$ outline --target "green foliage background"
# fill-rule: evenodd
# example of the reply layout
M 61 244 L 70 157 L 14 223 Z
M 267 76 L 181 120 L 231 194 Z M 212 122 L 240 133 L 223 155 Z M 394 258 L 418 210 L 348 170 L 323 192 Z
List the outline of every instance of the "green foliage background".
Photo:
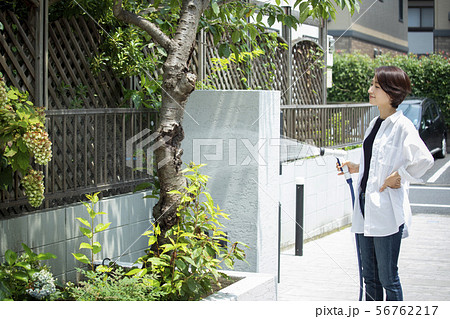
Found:
M 328 101 L 333 102 L 367 102 L 369 85 L 373 77 L 375 68 L 385 65 L 394 65 L 403 69 L 410 77 L 412 84 L 412 96 L 419 96 L 432 98 L 439 104 L 445 116 L 447 126 L 450 127 L 450 62 L 447 55 L 442 53 L 419 56 L 413 54 L 403 55 L 382 55 L 372 60 L 368 55 L 357 53 L 350 54 L 346 53 L 342 54 L 338 53 L 334 55 L 333 76 L 333 87 L 328 90 Z

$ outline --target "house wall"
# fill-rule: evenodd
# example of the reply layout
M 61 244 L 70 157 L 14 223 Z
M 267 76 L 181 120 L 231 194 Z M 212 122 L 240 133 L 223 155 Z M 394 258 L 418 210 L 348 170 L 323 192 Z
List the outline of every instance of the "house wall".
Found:
M 398 1 L 363 1 L 360 5 L 360 11 L 351 17 L 347 10 L 338 10 L 336 16 L 336 20 L 329 22 L 328 29 L 328 34 L 334 36 L 336 40 L 335 49 L 350 52 L 358 50 L 373 56 L 374 49 L 383 50 L 383 53 L 389 52 L 398 53 L 408 52 L 408 43 L 407 0 L 403 4 L 403 21 L 399 21 L 399 8 Z M 344 42 L 347 38 L 347 43 Z
M 435 20 L 434 41 L 434 46 L 435 52 L 443 51 L 449 53 L 450 53 L 450 2 L 445 0 L 435 0 Z

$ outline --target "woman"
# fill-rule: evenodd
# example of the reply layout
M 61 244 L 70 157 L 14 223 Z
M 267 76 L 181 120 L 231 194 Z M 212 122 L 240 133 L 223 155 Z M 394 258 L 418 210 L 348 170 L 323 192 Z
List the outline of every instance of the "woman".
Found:
M 400 248 L 401 239 L 408 236 L 411 219 L 411 212 L 408 196 L 409 182 L 420 182 L 419 178 L 433 165 L 433 158 L 418 133 L 412 122 L 396 109 L 411 90 L 410 79 L 404 71 L 394 66 L 383 66 L 375 70 L 375 75 L 368 91 L 370 104 L 378 106 L 380 115 L 370 123 L 365 135 L 360 163 L 345 162 L 341 166 L 347 166 L 350 173 L 359 173 L 357 188 L 359 196 L 356 196 L 352 222 L 352 231 L 358 234 L 361 253 L 362 274 L 364 279 L 366 291 L 366 300 L 383 300 L 383 287 L 386 292 L 386 300 L 403 300 L 402 288 L 399 278 L 397 265 Z

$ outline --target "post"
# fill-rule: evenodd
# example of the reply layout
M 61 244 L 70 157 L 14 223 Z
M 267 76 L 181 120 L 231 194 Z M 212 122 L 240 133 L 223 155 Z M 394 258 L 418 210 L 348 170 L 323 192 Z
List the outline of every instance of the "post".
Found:
M 284 135 L 284 112 L 282 111 L 280 111 L 280 140 L 283 139 Z M 282 175 L 282 164 L 281 159 L 280 157 L 279 170 L 279 175 Z M 280 153 L 281 155 L 282 148 L 282 144 L 280 141 Z
M 296 216 L 295 223 L 296 221 L 295 230 L 295 256 L 303 256 L 303 236 L 304 214 L 304 185 L 298 184 L 296 186 Z
M 319 38 L 319 43 L 323 50 L 323 69 L 324 67 L 322 74 L 322 104 L 327 104 L 327 52 L 328 48 L 327 37 L 327 19 L 322 18 L 320 19 Z
M 205 65 L 206 57 L 205 45 L 206 39 L 205 34 L 203 28 L 198 35 L 198 71 L 197 69 L 198 77 L 197 81 L 201 82 L 205 79 L 206 75 L 206 63 Z
M 282 218 L 281 213 L 282 209 L 281 204 L 279 201 L 278 218 L 278 283 L 280 283 L 281 267 L 281 220 Z
M 36 54 L 35 69 L 36 78 L 35 76 L 35 105 L 40 107 L 44 106 L 48 110 L 48 0 L 39 0 L 39 7 L 35 11 L 35 24 L 36 22 L 35 31 L 35 50 Z
M 287 88 L 285 92 L 286 96 L 286 105 L 291 105 L 292 103 L 292 86 L 293 82 L 292 75 L 292 66 L 293 68 L 292 59 L 292 32 L 291 28 L 283 24 L 282 29 L 282 36 L 285 40 L 286 41 L 288 46 L 287 67 Z M 290 15 L 291 13 L 291 7 L 289 6 L 283 6 L 283 9 L 286 15 Z

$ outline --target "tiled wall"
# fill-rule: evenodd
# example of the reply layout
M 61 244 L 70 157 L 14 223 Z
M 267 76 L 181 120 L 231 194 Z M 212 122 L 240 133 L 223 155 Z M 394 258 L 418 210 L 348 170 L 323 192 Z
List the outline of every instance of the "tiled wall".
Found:
M 88 240 L 79 231 L 80 222 L 75 218 L 80 217 L 90 220 L 86 209 L 81 203 L 54 210 L 47 210 L 16 218 L 0 221 L 0 257 L 2 261 L 6 250 L 10 249 L 17 252 L 22 251 L 21 243 L 24 243 L 37 253 L 53 253 L 58 258 L 45 262 L 50 266 L 53 273 L 57 278 L 63 281 L 73 281 L 77 277 L 75 268 L 84 265 L 76 260 L 71 254 L 80 252 L 88 255 L 87 249 L 79 250 L 80 243 Z M 102 251 L 95 256 L 95 260 L 102 260 L 107 257 L 115 260 L 120 257 L 121 262 L 134 262 L 139 257 L 145 254 L 144 250 L 147 246 L 147 238 L 141 236 L 150 226 L 150 219 L 152 208 L 155 204 L 154 199 L 143 199 L 144 193 L 139 193 L 109 197 L 98 202 L 94 211 L 102 211 L 108 214 L 96 216 L 95 224 L 111 222 L 110 228 L 93 238 L 102 245 Z

